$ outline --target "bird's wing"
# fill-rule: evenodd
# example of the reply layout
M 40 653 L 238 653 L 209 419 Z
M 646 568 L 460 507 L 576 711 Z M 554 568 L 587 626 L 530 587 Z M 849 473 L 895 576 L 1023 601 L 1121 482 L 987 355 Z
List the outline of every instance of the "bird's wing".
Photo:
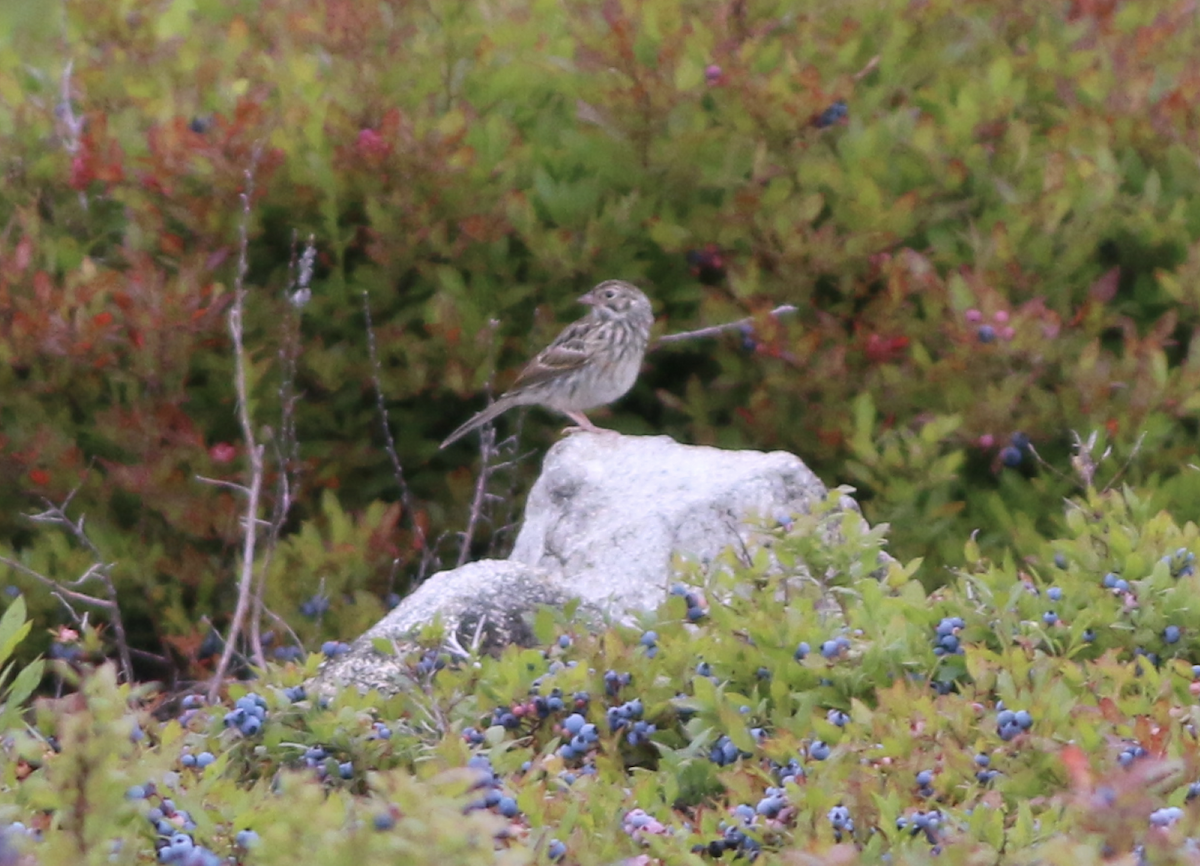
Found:
M 562 331 L 554 341 L 534 358 L 522 371 L 509 390 L 524 388 L 556 378 L 564 373 L 582 367 L 592 356 L 594 351 L 589 338 L 594 332 L 594 323 L 586 318 L 570 325 Z

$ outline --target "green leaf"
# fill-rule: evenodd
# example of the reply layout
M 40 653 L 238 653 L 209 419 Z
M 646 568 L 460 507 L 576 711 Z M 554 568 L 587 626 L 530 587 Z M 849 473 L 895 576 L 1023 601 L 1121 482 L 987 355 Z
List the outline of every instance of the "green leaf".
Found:
M 29 632 L 32 624 L 26 621 L 26 607 L 23 595 L 17 595 L 0 620 L 0 664 L 4 663 L 11 655 L 14 649 Z

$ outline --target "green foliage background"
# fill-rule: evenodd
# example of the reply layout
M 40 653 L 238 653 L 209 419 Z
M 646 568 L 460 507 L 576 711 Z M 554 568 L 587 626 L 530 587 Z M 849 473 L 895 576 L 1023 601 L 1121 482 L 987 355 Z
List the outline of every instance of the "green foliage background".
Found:
M 1101 430 L 1123 458 L 1146 436 L 1126 478 L 1149 490 L 1155 504 L 1194 514 L 1200 487 L 1187 469 L 1196 445 L 1200 206 L 1200 77 L 1194 12 L 1179 2 L 1035 4 L 1014 0 L 806 4 L 779 2 L 391 2 L 126 0 L 63 5 L 50 16 L 7 4 L 0 60 L 0 546 L 47 575 L 76 576 L 89 560 L 63 538 L 39 532 L 21 515 L 82 485 L 72 505 L 110 562 L 139 644 L 194 638 L 231 608 L 240 500 L 194 476 L 241 479 L 224 446 L 238 446 L 227 322 L 247 170 L 253 172 L 249 334 L 256 424 L 277 428 L 292 239 L 313 236 L 320 252 L 312 300 L 300 316 L 297 428 L 305 482 L 272 569 L 272 605 L 306 637 L 355 634 L 418 570 L 414 518 L 452 563 L 478 466 L 470 441 L 440 454 L 436 442 L 476 409 L 493 374 L 498 387 L 572 315 L 574 297 L 601 278 L 626 277 L 649 291 L 664 332 L 756 316 L 755 332 L 655 351 L 637 388 L 602 422 L 635 434 L 666 433 L 688 442 L 797 452 L 830 483 L 854 483 L 871 522 L 891 522 L 894 553 L 927 558 L 921 580 L 935 587 L 973 529 L 983 550 L 1032 552 L 1061 525 L 1061 497 L 1073 484 L 1033 464 L 1003 471 L 997 452 L 1021 431 L 1050 463 L 1066 469 L 1072 431 Z M 419 513 L 404 513 L 381 438 L 363 322 L 364 293 L 377 326 L 390 422 Z M 549 445 L 561 422 L 535 411 L 525 425 L 524 447 Z M 330 616 L 306 623 L 296 606 L 316 593 L 331 597 Z M 849 122 L 822 128 L 813 121 L 838 99 L 849 105 Z M 531 458 L 504 492 L 518 498 L 538 467 Z M 720 252 L 722 267 L 694 269 L 688 251 Z M 800 312 L 776 321 L 765 313 L 787 302 Z M 44 595 L 29 599 L 34 615 L 56 610 Z

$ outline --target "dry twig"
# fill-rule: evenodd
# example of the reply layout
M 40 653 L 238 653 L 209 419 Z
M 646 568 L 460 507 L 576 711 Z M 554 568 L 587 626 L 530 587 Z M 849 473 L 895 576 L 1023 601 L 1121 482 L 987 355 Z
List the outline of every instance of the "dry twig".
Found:
M 233 342 L 238 418 L 249 463 L 249 480 L 245 513 L 241 564 L 236 605 L 228 636 L 207 695 L 210 702 L 215 702 L 235 652 L 236 643 L 244 628 L 246 619 L 251 607 L 259 520 L 258 513 L 264 477 L 263 446 L 257 440 L 250 416 L 246 353 L 243 341 L 245 304 L 247 293 L 245 282 L 248 269 L 248 241 L 255 173 L 261 150 L 256 146 L 249 166 L 245 171 L 245 188 L 241 194 L 242 211 L 239 229 L 239 253 L 233 302 L 228 313 L 228 323 Z

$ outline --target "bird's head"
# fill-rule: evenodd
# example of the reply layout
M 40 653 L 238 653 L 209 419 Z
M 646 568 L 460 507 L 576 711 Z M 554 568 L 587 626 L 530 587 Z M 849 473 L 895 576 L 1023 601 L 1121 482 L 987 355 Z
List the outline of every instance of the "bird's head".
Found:
M 626 318 L 630 317 L 652 321 L 653 317 L 651 305 L 645 294 L 632 284 L 618 280 L 609 280 L 599 284 L 579 299 L 580 303 L 593 307 L 595 316 L 602 319 L 615 318 Z

